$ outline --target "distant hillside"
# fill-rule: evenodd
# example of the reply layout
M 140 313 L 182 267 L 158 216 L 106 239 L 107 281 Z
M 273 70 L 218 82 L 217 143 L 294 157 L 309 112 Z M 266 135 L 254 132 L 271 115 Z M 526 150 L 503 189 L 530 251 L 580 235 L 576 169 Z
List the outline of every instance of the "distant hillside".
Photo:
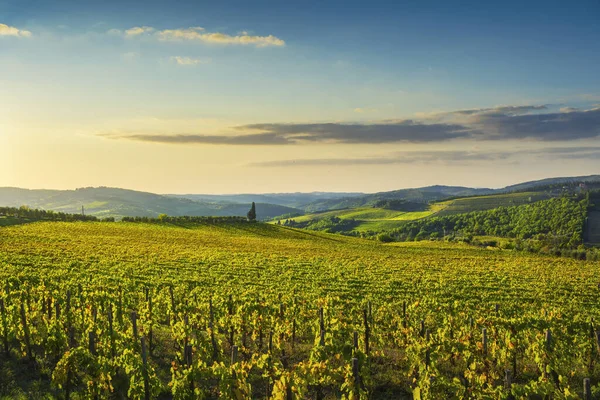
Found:
M 72 213 L 80 213 L 83 205 L 86 214 L 102 217 L 142 216 L 155 217 L 161 214 L 176 216 L 188 215 L 193 216 L 245 216 L 250 207 L 250 201 L 245 204 L 237 203 L 226 203 L 202 202 L 124 189 L 100 187 L 101 188 L 85 188 L 73 190 L 31 190 L 15 188 L 0 188 L 0 206 L 8 206 L 17 207 L 24 205 L 34 208 Z M 257 219 L 269 219 L 279 215 L 300 212 L 296 209 L 279 205 L 261 203 L 257 203 Z
M 440 200 L 452 197 L 456 197 L 482 195 L 494 193 L 494 189 L 481 188 L 483 189 L 474 188 L 436 185 L 422 188 L 404 189 L 394 191 L 374 193 L 352 198 L 332 199 L 313 202 L 305 206 L 304 210 L 308 212 L 314 212 L 338 209 L 374 206 L 380 201 L 389 200 L 403 200 L 426 203 Z
M 340 193 L 330 192 L 294 193 L 244 194 L 222 195 L 194 194 L 172 194 L 167 196 L 171 197 L 182 198 L 203 202 L 248 203 L 252 201 L 279 205 L 299 209 L 309 213 L 367 207 L 379 207 L 380 202 L 401 200 L 426 204 L 456 198 L 529 191 L 552 191 L 560 192 L 560 184 L 575 184 L 581 182 L 597 182 L 600 186 L 600 175 L 590 175 L 588 176 L 551 178 L 521 183 L 497 189 L 437 185 L 366 194 L 356 192 Z
M 175 194 L 168 194 L 169 197 L 185 198 L 196 201 L 243 203 L 256 202 L 267 203 L 302 209 L 308 204 L 315 202 L 334 199 L 359 197 L 364 195 L 364 193 L 342 192 L 314 192 L 310 193 L 281 193 L 259 194 L 243 194 L 221 195 L 193 194 L 185 194 L 181 195 Z
M 562 186 L 568 186 L 567 191 L 577 191 L 579 183 L 585 182 L 589 189 L 600 188 L 600 174 L 587 176 L 552 178 L 512 185 L 501 189 L 477 188 L 438 185 L 367 194 L 354 192 L 344 193 L 327 192 L 214 195 L 198 194 L 176 195 L 161 195 L 131 190 L 103 187 L 72 190 L 31 190 L 15 188 L 0 188 L 0 206 L 15 206 L 27 205 L 34 208 L 72 213 L 80 213 L 83 205 L 87 214 L 102 217 L 142 216 L 153 217 L 163 214 L 174 216 L 245 216 L 252 201 L 257 202 L 257 217 L 262 220 L 276 217 L 319 213 L 324 211 L 372 208 L 394 209 L 404 211 L 431 213 L 428 205 L 463 198 L 445 209 L 444 214 L 452 214 L 492 208 L 501 205 L 509 206 L 526 203 L 561 195 L 565 190 Z M 514 194 L 518 192 L 520 196 L 508 198 L 493 198 L 477 199 L 483 196 L 506 194 Z M 412 204 L 412 209 L 403 209 L 407 204 Z M 368 226 L 373 230 L 379 226 Z
M 501 206 L 506 207 L 534 203 L 538 201 L 549 199 L 553 197 L 557 197 L 557 194 L 540 191 L 541 192 L 522 192 L 510 193 L 494 194 L 483 196 L 477 196 L 453 199 L 442 202 L 437 204 L 443 205 L 435 216 L 441 216 L 459 214 L 477 211 L 481 211 L 493 209 Z
M 436 217 L 488 210 L 500 207 L 508 207 L 526 204 L 532 204 L 539 201 L 549 199 L 557 196 L 544 192 L 518 192 L 475 196 L 432 202 L 428 204 L 407 202 L 403 200 L 382 200 L 370 207 L 359 207 L 315 212 L 292 218 L 283 218 L 282 223 L 295 227 L 332 232 L 338 232 L 346 234 L 363 233 L 371 235 L 395 229 L 409 221 L 419 220 L 432 217 Z M 405 209 L 400 208 L 393 209 L 381 207 L 381 205 L 394 204 L 395 201 L 405 205 Z M 422 207 L 414 207 L 420 204 Z
M 568 177 L 564 177 L 550 178 L 534 181 L 526 182 L 508 186 L 500 191 L 521 191 L 535 189 L 545 186 L 551 186 L 565 184 L 577 183 L 581 182 L 600 183 L 600 175 L 587 175 L 589 176 Z
M 573 249 L 582 244 L 585 235 L 584 228 L 588 210 L 588 203 L 584 195 L 567 196 L 538 201 L 530 204 L 523 204 L 510 207 L 502 207 L 481 211 L 428 218 L 405 223 L 389 234 L 401 241 L 423 240 L 443 238 L 448 235 L 452 237 L 460 236 L 465 237 L 470 237 L 478 235 L 510 238 L 522 240 L 531 239 L 536 241 L 537 251 L 544 247 L 550 247 L 556 249 Z

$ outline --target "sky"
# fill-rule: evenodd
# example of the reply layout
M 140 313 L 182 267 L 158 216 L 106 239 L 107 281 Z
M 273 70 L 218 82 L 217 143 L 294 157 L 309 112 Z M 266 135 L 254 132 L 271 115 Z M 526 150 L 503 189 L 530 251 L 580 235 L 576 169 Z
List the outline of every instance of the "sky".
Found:
M 494 188 L 546 177 L 600 174 L 600 5 L 599 1 L 557 2 L 340 1 L 312 2 L 238 1 L 216 2 L 190 1 L 0 0 L 0 186 L 59 189 L 95 186 L 111 186 L 162 193 L 258 193 L 328 191 L 372 192 L 439 184 Z

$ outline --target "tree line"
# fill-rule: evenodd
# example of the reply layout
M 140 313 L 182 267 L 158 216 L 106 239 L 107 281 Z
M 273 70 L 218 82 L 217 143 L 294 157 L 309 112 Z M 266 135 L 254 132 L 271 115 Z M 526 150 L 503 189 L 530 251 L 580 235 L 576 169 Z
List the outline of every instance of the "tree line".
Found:
M 62 221 L 66 222 L 81 221 L 114 221 L 114 218 L 110 218 L 100 219 L 94 216 L 79 214 L 72 214 L 48 210 L 36 209 L 32 209 L 27 206 L 22 206 L 20 207 L 0 207 L 0 216 L 3 216 L 12 218 L 29 220 L 34 221 Z
M 157 217 L 124 217 L 120 220 L 123 222 L 138 223 L 171 223 L 175 224 L 188 223 L 216 223 L 223 222 L 230 223 L 247 222 L 248 218 L 237 216 L 169 216 L 165 214 L 162 214 Z
M 389 233 L 401 241 L 412 240 L 435 239 L 444 237 L 449 235 L 466 237 L 471 236 L 495 236 L 519 239 L 535 239 L 551 241 L 553 245 L 562 248 L 573 248 L 581 244 L 583 239 L 583 230 L 589 201 L 585 196 L 555 198 L 524 205 L 506 207 L 502 206 L 491 210 L 481 211 L 431 218 L 408 222 Z

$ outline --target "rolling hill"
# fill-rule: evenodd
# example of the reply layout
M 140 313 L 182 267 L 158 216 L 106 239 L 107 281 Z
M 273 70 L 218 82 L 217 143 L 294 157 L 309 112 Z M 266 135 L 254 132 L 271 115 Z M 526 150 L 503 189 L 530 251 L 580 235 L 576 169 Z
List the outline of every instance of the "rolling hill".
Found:
M 359 196 L 325 200 L 313 202 L 304 206 L 303 209 L 308 212 L 314 212 L 337 209 L 365 207 L 372 206 L 378 202 L 384 200 L 403 200 L 415 202 L 427 203 L 444 199 L 451 197 L 456 197 L 491 194 L 495 190 L 484 188 L 481 189 L 475 188 L 435 185 L 433 186 L 376 193 Z
M 498 189 L 438 185 L 367 194 L 352 192 L 341 193 L 329 192 L 214 195 L 201 194 L 163 195 L 123 189 L 102 187 L 71 190 L 31 190 L 16 188 L 0 188 L 0 206 L 17 206 L 26 205 L 35 208 L 73 213 L 80 213 L 82 205 L 88 214 L 101 217 L 144 216 L 155 217 L 162 213 L 174 216 L 245 216 L 252 201 L 257 203 L 258 218 L 262 220 L 284 215 L 297 216 L 308 213 L 304 220 L 321 219 L 328 216 L 342 219 L 359 221 L 355 229 L 363 231 L 387 229 L 403 221 L 426 217 L 433 214 L 446 215 L 528 203 L 560 195 L 564 185 L 575 188 L 579 182 L 587 182 L 590 188 L 600 186 L 600 174 L 576 177 L 551 178 L 513 185 Z M 401 202 L 413 204 L 413 209 L 397 209 L 383 205 Z M 335 211 L 333 214 L 323 214 L 324 211 Z
M 200 194 L 166 194 L 170 197 L 184 198 L 196 201 L 207 202 L 249 203 L 253 201 L 257 202 L 275 204 L 289 207 L 302 209 L 308 204 L 315 202 L 345 198 L 353 198 L 363 196 L 365 193 L 339 192 L 314 192 L 310 193 L 281 193 L 259 194 L 240 194 L 222 195 Z
M 379 201 L 401 200 L 426 204 L 439 201 L 465 197 L 482 196 L 494 194 L 504 194 L 516 192 L 532 192 L 553 191 L 555 195 L 560 193 L 563 185 L 573 185 L 580 182 L 600 185 L 600 175 L 589 175 L 585 176 L 550 178 L 511 185 L 503 188 L 474 188 L 459 186 L 452 186 L 436 185 L 417 188 L 411 188 L 367 194 L 355 192 L 340 193 L 330 192 L 296 193 L 244 194 L 222 195 L 192 194 L 170 194 L 166 196 L 206 202 L 247 203 L 252 201 L 279 205 L 299 209 L 308 213 L 355 208 L 375 207 Z
M 535 189 L 544 186 L 548 186 L 570 184 L 582 182 L 591 183 L 600 183 L 600 175 L 587 175 L 589 176 L 566 177 L 562 177 L 550 178 L 539 180 L 521 183 L 505 187 L 503 190 L 506 191 L 519 191 Z
M 350 232 L 380 232 L 394 229 L 407 222 L 434 216 L 442 216 L 494 209 L 501 206 L 506 207 L 525 204 L 529 204 L 555 197 L 554 193 L 546 192 L 520 192 L 518 193 L 494 194 L 453 199 L 430 203 L 421 210 L 393 210 L 385 208 L 371 207 L 362 207 L 316 212 L 293 218 L 293 226 L 302 227 L 318 230 L 325 230 L 343 232 L 348 228 Z M 344 226 L 343 230 L 336 229 L 325 223 L 318 224 L 319 221 L 330 221 L 335 225 L 336 221 Z
M 102 217 L 144 216 L 153 217 L 163 214 L 174 216 L 188 215 L 193 216 L 245 216 L 249 208 L 249 203 L 200 202 L 182 198 L 176 198 L 144 192 L 123 189 L 100 187 L 98 188 L 84 188 L 73 190 L 31 190 L 15 188 L 0 188 L 0 205 L 16 207 L 24 205 L 34 208 L 72 213 L 80 213 L 83 205 L 86 214 Z M 301 210 L 279 205 L 264 203 L 257 203 L 257 218 L 262 220 L 289 213 L 297 213 Z

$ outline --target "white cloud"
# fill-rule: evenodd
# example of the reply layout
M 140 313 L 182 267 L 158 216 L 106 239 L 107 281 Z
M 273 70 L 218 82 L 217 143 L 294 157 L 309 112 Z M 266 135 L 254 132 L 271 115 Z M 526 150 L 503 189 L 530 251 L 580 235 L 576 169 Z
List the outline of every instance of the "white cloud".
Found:
M 251 35 L 246 31 L 242 31 L 237 35 L 233 35 L 217 32 L 207 32 L 203 27 L 193 27 L 182 29 L 168 29 L 157 31 L 154 27 L 143 26 L 141 27 L 134 27 L 124 31 L 125 37 L 135 37 L 143 35 L 152 34 L 159 40 L 164 42 L 179 41 L 194 41 L 214 44 L 231 45 L 249 45 L 259 47 L 278 46 L 276 47 L 285 46 L 285 41 L 273 35 L 263 36 Z M 109 32 L 120 32 L 117 30 L 110 30 Z
M 20 37 L 27 38 L 32 36 L 31 32 L 26 30 L 22 30 L 15 27 L 0 23 L 0 36 L 7 36 Z
M 140 36 L 138 35 L 147 34 L 154 32 L 156 30 L 152 27 L 144 26 L 140 27 L 135 27 L 125 30 L 125 35 L 129 37 Z
M 191 58 L 192 57 L 178 56 L 172 56 L 171 60 L 179 65 L 184 66 L 193 66 L 201 64 L 207 64 L 211 62 L 211 59 Z
M 566 113 L 570 112 L 574 112 L 579 111 L 579 109 L 574 107 L 562 107 L 561 109 L 560 107 L 560 112 Z
M 373 112 L 377 112 L 378 110 L 374 108 L 361 108 L 359 107 L 352 110 L 356 113 L 364 113 Z

